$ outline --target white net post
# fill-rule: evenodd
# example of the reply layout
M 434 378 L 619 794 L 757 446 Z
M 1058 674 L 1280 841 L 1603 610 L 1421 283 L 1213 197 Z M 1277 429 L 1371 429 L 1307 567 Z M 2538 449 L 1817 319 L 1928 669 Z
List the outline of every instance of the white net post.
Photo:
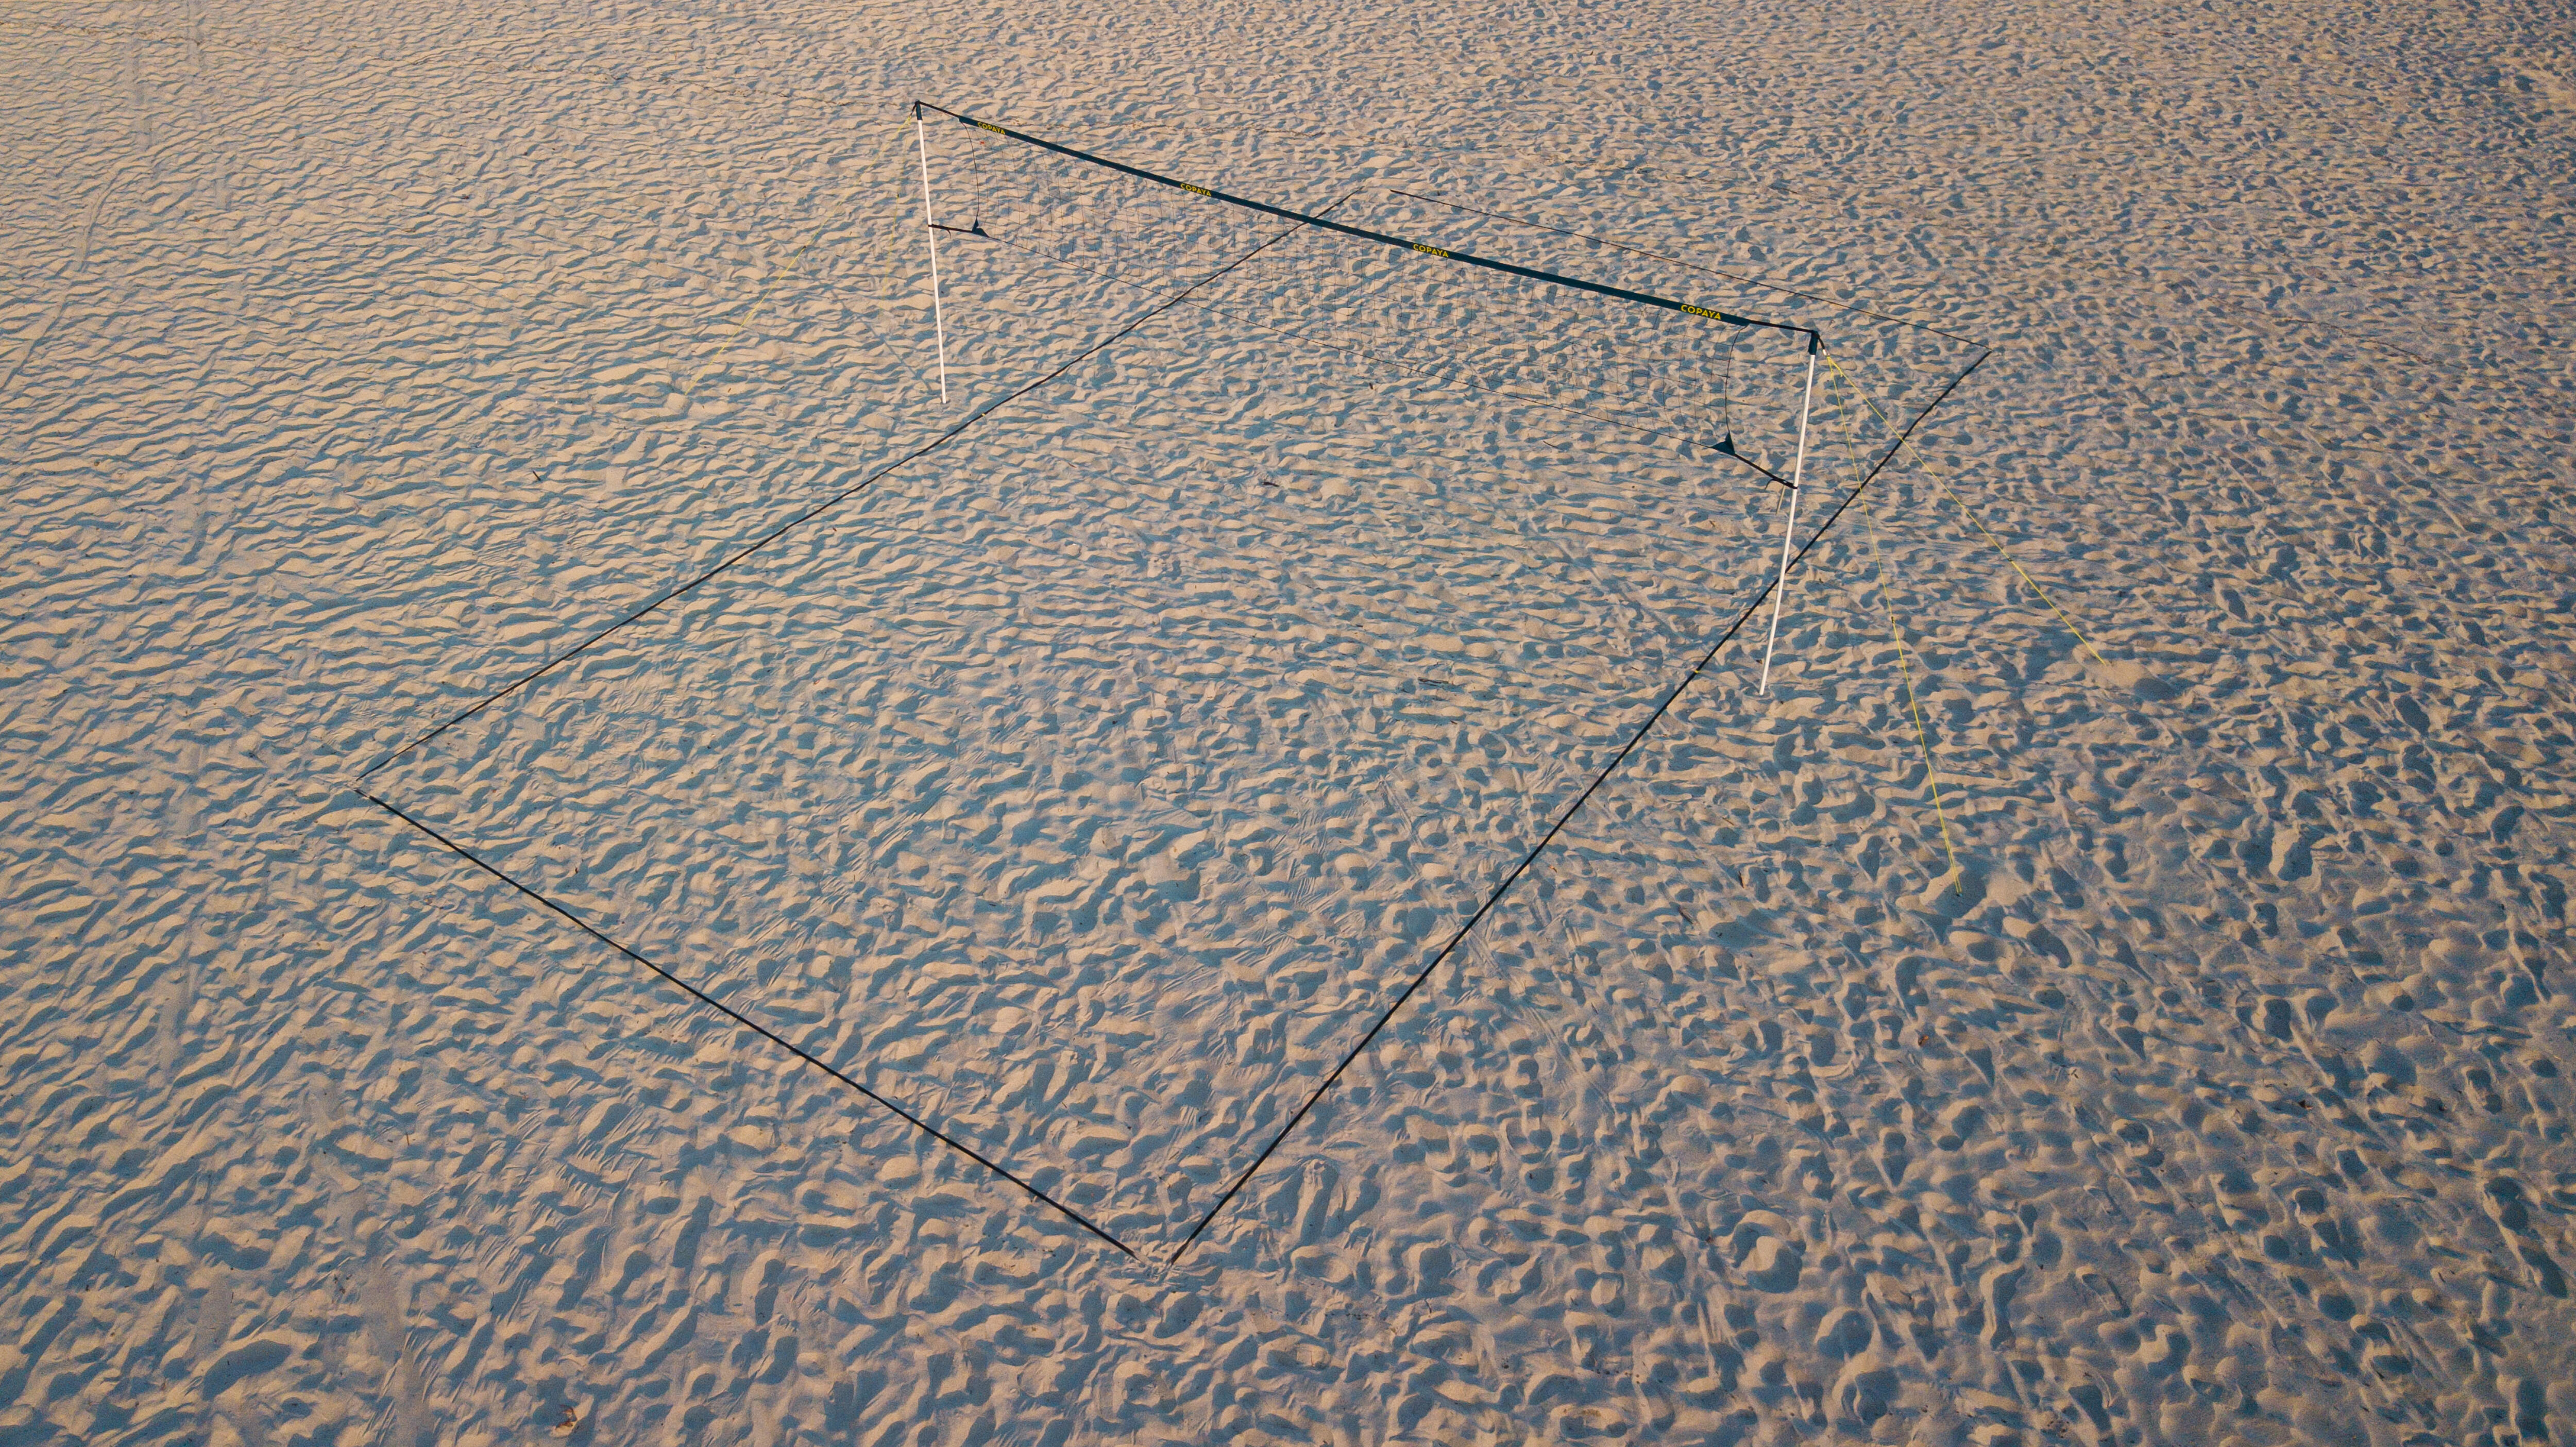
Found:
M 1819 340 L 1812 332 L 1810 337 L 1797 447 L 1790 484 L 1779 574 L 1774 588 L 1774 606 L 1758 693 L 1767 694 L 1779 624 L 1785 600 L 1788 572 L 1793 555 L 1794 527 L 1809 433 L 1809 422 Z
M 917 104 L 915 110 L 916 134 L 919 150 L 925 221 L 925 234 L 928 239 L 938 353 L 938 375 L 941 399 L 944 407 L 948 400 L 945 378 L 944 316 L 941 305 L 940 284 L 937 262 L 937 227 L 932 206 L 926 144 L 926 130 L 920 110 Z

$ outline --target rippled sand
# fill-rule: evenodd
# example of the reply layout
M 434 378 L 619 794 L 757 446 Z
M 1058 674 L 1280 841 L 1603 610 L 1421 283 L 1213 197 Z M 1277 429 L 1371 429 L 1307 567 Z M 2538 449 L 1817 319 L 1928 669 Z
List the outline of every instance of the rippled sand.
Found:
M 2576 73 L 2561 14 L 2260 9 L 1229 11 L 651 5 L 534 10 L 61 6 L 2 19 L 0 418 L 8 532 L 0 626 L 0 1443 L 1238 1442 L 2541 1443 L 2576 1433 L 2568 1124 L 2570 745 L 2570 180 Z M 944 402 L 919 216 L 914 97 L 1301 212 L 1826 334 L 1799 540 L 1771 692 L 1757 692 L 1767 612 L 1706 660 L 1778 569 L 1782 492 L 1710 441 L 1789 471 L 1803 362 L 1796 338 L 1572 293 L 1217 205 L 941 121 L 927 139 L 946 234 Z M 1050 1206 L 602 943 L 626 947 L 1021 1178 Z M 1214 1208 L 1415 978 L 1438 967 L 1221 1211 Z M 1854 482 L 1990 346 L 1856 502 Z

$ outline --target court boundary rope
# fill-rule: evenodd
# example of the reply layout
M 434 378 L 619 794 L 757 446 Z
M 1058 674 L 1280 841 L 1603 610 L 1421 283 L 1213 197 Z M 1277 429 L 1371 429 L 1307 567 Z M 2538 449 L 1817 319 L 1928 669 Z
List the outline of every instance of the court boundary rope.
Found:
M 588 923 L 570 910 L 404 810 L 362 789 L 359 795 L 489 875 L 686 993 L 693 999 L 784 1050 L 1051 1207 L 1094 1236 L 1134 1259 L 1136 1251 L 1077 1211 L 883 1095 Z
M 372 776 L 664 607 L 741 564 L 794 530 L 953 440 L 1000 409 L 1042 388 L 1269 249 L 1311 228 L 1339 233 L 1442 260 L 1704 318 L 1737 328 L 1758 327 L 1806 337 L 1810 352 L 1822 352 L 1822 334 L 1813 327 L 1748 316 L 1446 249 L 1328 219 L 1358 192 L 1347 193 L 1317 214 L 1302 213 L 1171 178 L 918 101 L 914 113 L 937 112 L 963 124 L 1150 182 L 1291 222 L 1287 228 L 1144 312 L 1042 376 L 979 410 L 922 446 L 797 513 L 686 582 L 660 595 L 381 759 L 352 781 L 359 796 L 740 1026 L 761 1036 L 1047 1205 L 1133 1260 L 1137 1251 L 1077 1211 L 940 1129 L 605 933 L 533 887 L 363 786 Z M 1619 749 L 1396 997 L 1165 1260 L 1165 1267 L 1178 1263 L 1406 1005 L 1513 889 L 1673 707 L 1887 466 L 1905 449 L 1911 435 L 1992 352 L 1988 349 L 1952 378 L 1904 428 L 1865 476 L 1636 728 Z
M 670 590 L 378 761 L 358 776 L 360 782 L 568 662 L 608 638 L 736 566 L 795 529 L 902 468 L 944 446 L 1002 408 L 1051 383 L 1187 298 L 1190 293 L 1213 283 L 1304 228 L 1302 222 L 1283 231 L 1140 315 L 1052 370 L 981 409 L 920 448 L 887 464 L 866 478 L 809 507 L 685 583 Z M 1329 212 L 1347 202 L 1355 190 L 1325 209 Z
M 353 792 L 686 993 L 692 998 L 768 1040 L 1040 1200 L 1132 1259 L 1136 1251 L 1067 1205 L 909 1111 L 591 925 L 569 909 L 364 787 L 369 777 L 651 613 L 736 566 L 781 537 L 904 466 L 938 449 L 993 413 L 1057 379 L 1178 304 L 1198 287 L 1208 285 L 1304 228 L 1302 223 L 1290 226 L 1178 294 L 1150 308 L 1045 375 L 985 407 L 923 447 L 891 463 L 860 482 L 808 508 L 682 586 L 669 591 L 379 761 L 352 783 Z M 1355 190 L 1326 210 L 1339 208 Z
M 1993 353 L 1989 348 L 1958 373 L 1904 429 L 1863 479 L 1774 578 L 1770 579 L 1697 663 L 1670 690 L 1594 778 L 1388 1006 L 1218 1200 L 1163 1264 L 1169 1267 L 1181 1259 L 1408 1002 L 1527 873 L 1583 807 L 1631 755 L 1684 692 L 1701 677 L 1786 577 L 1828 534 L 1842 515 L 1904 447 L 1915 428 Z

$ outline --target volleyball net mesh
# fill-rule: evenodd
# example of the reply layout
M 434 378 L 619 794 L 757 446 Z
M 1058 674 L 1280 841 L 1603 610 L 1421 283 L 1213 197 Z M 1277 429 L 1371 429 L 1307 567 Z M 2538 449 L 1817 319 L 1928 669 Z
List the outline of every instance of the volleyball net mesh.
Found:
M 1276 174 L 1216 185 L 1196 181 L 1186 134 L 1150 133 L 1076 147 L 924 104 L 921 108 L 942 251 L 958 266 L 983 247 L 1020 259 L 1027 286 L 1110 283 L 1130 302 L 1182 295 L 1191 310 L 1489 394 L 1577 414 L 1598 426 L 1657 436 L 1694 453 L 1716 472 L 1780 483 L 1791 470 L 1809 341 L 1835 312 L 1740 279 L 1696 277 L 1632 248 L 1583 247 L 1586 275 L 1549 269 L 1570 264 L 1564 237 L 1500 215 L 1374 184 L 1329 195 Z M 1912 324 L 1837 316 L 1831 336 L 1846 365 L 1897 400 L 1958 370 L 1961 345 Z M 1865 436 L 1878 425 L 1864 408 L 1819 393 L 1818 406 L 1851 408 L 1851 417 L 1818 418 Z M 1644 288 L 1711 278 L 1716 294 L 1694 298 Z M 1790 315 L 1761 314 L 1754 304 L 1786 299 Z M 961 308 L 950 324 L 971 334 L 975 321 Z

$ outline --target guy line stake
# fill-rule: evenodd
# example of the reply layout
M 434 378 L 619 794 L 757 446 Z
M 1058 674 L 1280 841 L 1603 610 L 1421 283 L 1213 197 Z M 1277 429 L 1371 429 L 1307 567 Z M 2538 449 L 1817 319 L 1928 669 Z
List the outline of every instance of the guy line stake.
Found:
M 1787 577 L 1791 561 L 1798 498 L 1809 434 L 1809 422 L 1819 340 L 1811 332 L 1797 450 L 1787 500 L 1787 519 L 1784 528 L 1780 570 L 1773 594 L 1774 604 L 1758 693 L 1767 694 L 1778 629 L 1786 594 Z

